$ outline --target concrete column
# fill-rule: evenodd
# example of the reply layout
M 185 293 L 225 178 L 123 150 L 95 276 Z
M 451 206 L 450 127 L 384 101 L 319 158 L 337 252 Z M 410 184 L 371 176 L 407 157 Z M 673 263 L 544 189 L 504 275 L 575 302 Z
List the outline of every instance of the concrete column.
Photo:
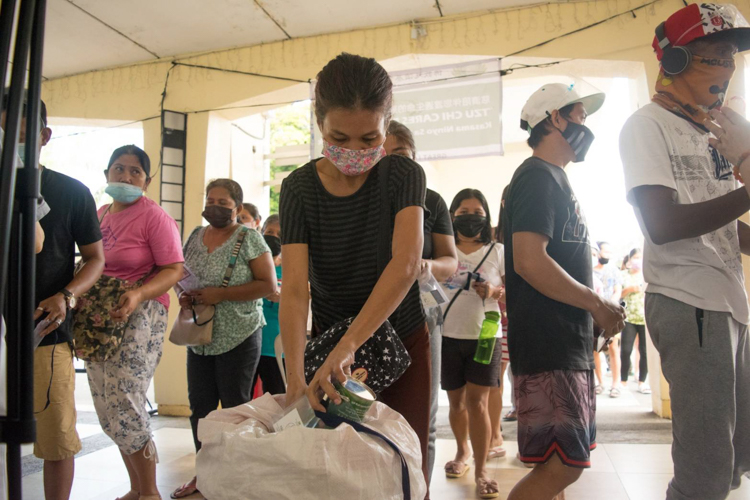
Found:
M 185 347 L 177 346 L 168 341 L 168 336 L 179 308 L 174 292 L 170 291 L 170 305 L 167 331 L 162 358 L 154 378 L 155 398 L 160 415 L 171 416 L 190 416 L 187 393 L 186 360 L 187 352 Z M 185 173 L 185 209 L 184 237 L 187 238 L 194 228 L 202 224 L 203 196 L 206 174 L 206 156 L 208 148 L 209 126 L 209 114 L 190 114 L 187 119 L 187 139 Z M 144 141 L 146 149 L 152 159 L 158 159 L 161 145 L 160 119 L 144 123 Z M 149 191 L 158 195 L 159 191 L 158 178 L 155 178 Z

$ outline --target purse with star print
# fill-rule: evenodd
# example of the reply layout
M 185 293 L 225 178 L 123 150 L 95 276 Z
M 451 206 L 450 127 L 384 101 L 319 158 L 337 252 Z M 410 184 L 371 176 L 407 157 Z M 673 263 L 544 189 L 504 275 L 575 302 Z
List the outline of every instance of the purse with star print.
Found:
M 364 383 L 378 395 L 393 383 L 404 373 L 411 363 L 411 358 L 406 348 L 388 320 L 355 352 L 355 359 L 351 367 L 351 377 Z M 317 336 L 307 344 L 304 357 L 305 378 L 308 384 L 347 331 L 354 318 L 348 318 L 337 323 L 322 334 Z

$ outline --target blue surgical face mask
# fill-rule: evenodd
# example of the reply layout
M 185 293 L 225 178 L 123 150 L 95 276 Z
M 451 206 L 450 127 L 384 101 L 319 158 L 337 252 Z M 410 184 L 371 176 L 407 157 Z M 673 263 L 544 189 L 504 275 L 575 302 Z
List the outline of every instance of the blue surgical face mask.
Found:
M 135 202 L 144 194 L 142 189 L 136 186 L 131 185 L 131 184 L 115 182 L 110 182 L 104 192 L 111 196 L 114 200 L 124 204 L 129 204 Z

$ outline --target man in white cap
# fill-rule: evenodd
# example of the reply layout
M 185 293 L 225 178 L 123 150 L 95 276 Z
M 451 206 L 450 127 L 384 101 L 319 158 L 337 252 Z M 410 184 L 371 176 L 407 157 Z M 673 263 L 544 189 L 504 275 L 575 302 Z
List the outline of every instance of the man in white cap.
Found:
M 625 312 L 621 306 L 598 296 L 592 289 L 592 264 L 590 243 L 585 219 L 564 170 L 567 163 L 583 161 L 595 136 L 584 124 L 587 114 L 597 111 L 605 100 L 602 93 L 580 96 L 574 85 L 546 84 L 530 97 L 522 110 L 521 127 L 531 135 L 527 141 L 534 154 L 515 171 L 506 200 L 504 223 L 509 348 L 517 401 L 519 457 L 522 462 L 537 465 L 511 492 L 509 500 L 549 500 L 563 497 L 562 491 L 579 478 L 583 468 L 590 468 L 590 452 L 595 446 L 595 434 L 594 325 L 598 326 L 604 338 L 610 338 L 624 329 Z
M 750 27 L 734 5 L 692 4 L 674 13 L 657 28 L 653 44 L 661 68 L 653 101 L 632 115 L 621 132 L 620 151 L 624 169 L 628 200 L 633 206 L 645 238 L 646 322 L 654 344 L 660 355 L 664 375 L 669 383 L 673 425 L 673 447 L 674 476 L 666 491 L 669 500 L 699 499 L 706 500 L 723 499 L 740 486 L 742 475 L 750 471 L 750 341 L 747 330 L 750 314 L 744 280 L 741 253 L 750 254 L 750 227 L 737 219 L 750 209 L 750 198 L 732 174 L 732 163 L 709 144 L 708 113 L 721 107 L 735 67 L 734 58 L 738 50 L 750 49 Z M 745 168 L 750 168 L 749 153 L 733 161 Z

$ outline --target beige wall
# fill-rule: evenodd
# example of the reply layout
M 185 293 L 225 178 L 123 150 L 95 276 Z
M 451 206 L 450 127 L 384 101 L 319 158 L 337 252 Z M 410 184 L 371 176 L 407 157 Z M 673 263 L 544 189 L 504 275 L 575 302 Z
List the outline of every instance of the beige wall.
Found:
M 656 77 L 657 65 L 650 46 L 655 26 L 684 4 L 679 0 L 665 0 L 636 11 L 634 16 L 627 12 L 640 4 L 626 0 L 553 4 L 424 22 L 428 36 L 412 41 L 410 24 L 297 39 L 182 58 L 184 62 L 307 80 L 314 77 L 326 62 L 342 51 L 374 57 L 381 61 L 408 54 L 433 54 L 487 56 L 502 56 L 522 51 L 521 55 L 559 59 L 594 59 L 604 61 L 635 61 L 643 64 L 638 102 L 646 103 Z M 200 225 L 204 185 L 207 178 L 230 174 L 239 178 L 252 194 L 268 192 L 257 181 L 267 179 L 267 171 L 261 156 L 241 152 L 241 145 L 230 144 L 236 136 L 228 120 L 240 117 L 242 111 L 192 112 L 228 106 L 270 102 L 270 92 L 277 99 L 296 85 L 289 82 L 171 65 L 168 60 L 88 73 L 44 82 L 43 93 L 50 116 L 87 119 L 136 120 L 157 116 L 166 75 L 171 70 L 165 105 L 166 109 L 190 113 L 188 119 L 185 200 L 185 230 Z M 459 186 L 476 185 L 485 190 L 493 206 L 499 206 L 500 192 L 512 175 L 512 165 L 518 165 L 529 151 L 512 145 L 504 158 L 491 157 L 463 162 L 434 162 L 426 168 L 431 183 L 450 201 Z M 165 342 L 165 353 L 156 375 L 156 399 L 162 413 L 186 410 L 185 350 Z M 144 122 L 145 148 L 152 158 L 159 158 L 159 119 Z M 612 17 L 619 13 L 625 13 L 599 25 L 529 50 L 525 49 Z M 734 2 L 750 18 L 750 0 Z M 158 178 L 149 195 L 158 199 Z

